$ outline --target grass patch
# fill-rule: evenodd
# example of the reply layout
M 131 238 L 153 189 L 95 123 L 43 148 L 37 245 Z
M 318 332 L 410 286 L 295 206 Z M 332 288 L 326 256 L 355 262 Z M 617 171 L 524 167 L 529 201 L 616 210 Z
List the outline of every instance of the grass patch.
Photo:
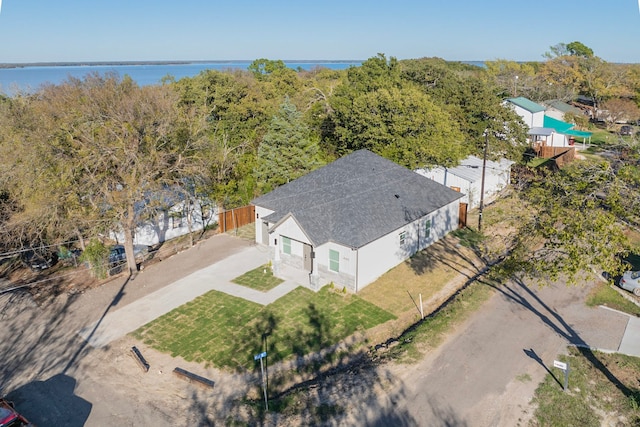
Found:
M 535 168 L 540 167 L 550 162 L 550 159 L 546 158 L 537 157 L 527 162 L 527 166 L 531 168 Z
M 598 284 L 588 296 L 586 300 L 586 304 L 591 307 L 603 305 L 635 316 L 640 316 L 640 309 L 637 305 L 621 296 L 617 291 L 607 284 Z
M 564 392 L 560 384 L 564 381 L 564 374 L 559 369 L 551 368 L 555 378 L 548 374 L 536 391 L 533 402 L 537 407 L 534 414 L 535 426 L 587 426 L 616 425 L 635 426 L 640 425 L 640 392 L 638 388 L 637 373 L 640 369 L 640 358 L 636 358 L 617 354 L 605 354 L 584 349 L 570 348 L 569 356 L 560 358 L 571 365 L 568 384 L 569 392 Z
M 325 287 L 319 293 L 300 287 L 266 307 L 216 291 L 211 291 L 147 324 L 133 333 L 134 337 L 161 351 L 169 353 L 174 357 L 180 356 L 187 360 L 214 366 L 220 368 L 248 370 L 254 368 L 253 356 L 263 350 L 266 341 L 269 363 L 275 363 L 296 355 L 303 355 L 319 350 L 335 343 L 359 330 L 364 330 L 393 319 L 393 315 L 367 302 L 355 295 L 341 295 Z
M 271 267 L 268 265 L 263 265 L 240 276 L 232 280 L 231 282 L 244 286 L 260 291 L 264 292 L 268 291 L 283 282 L 283 280 L 274 276 Z
M 416 254 L 411 258 L 386 273 L 376 281 L 363 289 L 357 294 L 363 299 L 382 308 L 398 316 L 408 312 L 419 314 L 417 306 L 420 293 L 424 302 L 438 293 L 450 281 L 469 271 L 478 272 L 483 263 L 472 250 L 458 244 L 458 238 L 448 237 L 437 242 L 428 248 Z
M 471 228 L 466 227 L 462 229 L 457 229 L 451 232 L 452 235 L 458 238 L 461 245 L 473 249 L 478 248 L 484 239 L 483 234 Z

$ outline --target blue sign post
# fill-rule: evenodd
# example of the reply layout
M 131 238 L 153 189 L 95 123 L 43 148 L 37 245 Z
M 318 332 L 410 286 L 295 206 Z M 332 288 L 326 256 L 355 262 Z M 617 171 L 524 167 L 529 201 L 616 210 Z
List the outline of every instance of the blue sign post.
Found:
M 254 356 L 254 361 L 256 360 L 260 360 L 261 370 L 262 382 L 265 402 L 265 406 L 267 412 L 268 410 L 267 387 L 266 382 L 266 378 L 264 368 L 263 359 L 267 357 L 267 353 L 268 352 L 264 351 L 263 352 L 258 354 Z

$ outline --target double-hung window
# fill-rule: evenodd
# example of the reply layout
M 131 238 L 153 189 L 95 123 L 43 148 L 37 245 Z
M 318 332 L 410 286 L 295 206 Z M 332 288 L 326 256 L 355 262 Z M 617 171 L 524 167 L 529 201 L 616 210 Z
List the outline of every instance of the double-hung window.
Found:
M 425 233 L 425 238 L 429 239 L 431 236 L 431 228 L 432 222 L 431 224 L 431 219 L 428 219 L 425 223 L 424 231 Z
M 291 239 L 283 236 L 283 241 L 282 239 L 283 247 L 283 252 L 286 254 L 291 254 Z
M 339 252 L 334 250 L 329 249 L 329 270 L 335 272 L 339 272 Z
M 403 231 L 399 233 L 399 240 L 400 246 L 403 246 L 406 242 L 407 232 L 405 231 Z

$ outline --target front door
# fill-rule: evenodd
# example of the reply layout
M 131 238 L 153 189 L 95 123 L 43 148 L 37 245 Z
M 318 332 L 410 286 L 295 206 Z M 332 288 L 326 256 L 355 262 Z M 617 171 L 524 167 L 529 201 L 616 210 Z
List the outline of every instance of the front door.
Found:
M 312 261 L 313 255 L 312 246 L 307 244 L 303 244 L 304 269 L 309 272 L 312 272 L 312 267 L 313 263 Z
M 263 220 L 262 229 L 262 243 L 265 245 L 269 245 L 269 237 L 268 226 L 268 222 L 264 221 Z

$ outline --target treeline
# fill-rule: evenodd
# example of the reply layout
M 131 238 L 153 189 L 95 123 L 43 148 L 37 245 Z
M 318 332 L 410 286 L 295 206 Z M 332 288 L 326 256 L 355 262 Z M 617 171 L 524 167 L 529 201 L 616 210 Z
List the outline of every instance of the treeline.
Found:
M 410 168 L 432 165 L 453 165 L 466 156 L 481 151 L 485 132 L 490 135 L 490 155 L 520 159 L 525 148 L 526 130 L 518 117 L 501 103 L 516 92 L 537 101 L 548 95 L 546 79 L 554 79 L 554 97 L 566 98 L 576 93 L 596 94 L 603 102 L 609 94 L 598 89 L 591 75 L 582 83 L 559 79 L 560 67 L 575 67 L 574 54 L 565 52 L 539 64 L 519 64 L 498 60 L 484 68 L 432 58 L 399 61 L 381 54 L 347 70 L 291 70 L 281 61 L 255 60 L 247 71 L 204 71 L 196 77 L 177 80 L 167 77 L 161 85 L 140 87 L 127 76 L 89 74 L 83 79 L 70 78 L 61 84 L 44 86 L 36 92 L 0 99 L 0 216 L 2 223 L 0 245 L 5 251 L 103 235 L 112 230 L 124 230 L 126 251 L 131 251 L 135 227 L 170 199 L 159 195 L 169 192 L 188 202 L 204 197 L 227 209 L 247 204 L 251 199 L 354 150 L 365 148 Z M 631 95 L 638 93 L 638 68 L 623 67 L 632 84 L 625 89 Z M 519 75 L 516 89 L 509 74 Z M 600 61 L 602 67 L 618 68 Z

